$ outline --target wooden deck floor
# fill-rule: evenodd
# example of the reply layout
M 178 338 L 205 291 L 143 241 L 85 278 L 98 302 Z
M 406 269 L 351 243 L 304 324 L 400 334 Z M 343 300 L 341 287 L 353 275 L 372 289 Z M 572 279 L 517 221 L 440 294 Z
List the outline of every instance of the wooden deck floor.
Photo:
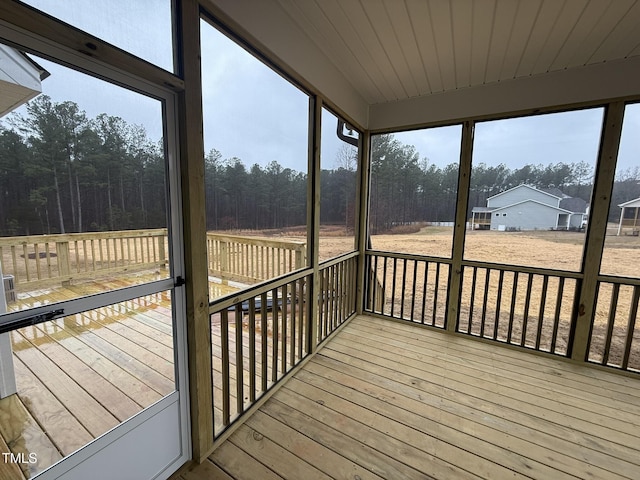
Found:
M 476 478 L 597 479 L 640 478 L 640 378 L 631 378 L 608 372 L 396 322 L 362 316 L 353 320 L 251 417 L 201 465 L 181 475 L 182 480 L 303 478 L 396 479 L 465 479 Z

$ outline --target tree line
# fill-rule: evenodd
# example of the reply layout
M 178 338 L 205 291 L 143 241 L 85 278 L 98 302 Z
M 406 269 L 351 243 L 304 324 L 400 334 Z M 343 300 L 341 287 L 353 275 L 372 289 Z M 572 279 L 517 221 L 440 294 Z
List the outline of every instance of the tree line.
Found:
M 9 121 L 10 128 L 5 126 L 0 129 L 0 230 L 3 236 L 166 227 L 165 188 L 165 165 L 162 143 L 150 141 L 143 126 L 129 124 L 120 118 L 101 114 L 91 119 L 73 102 L 53 102 L 47 95 L 41 95 L 26 105 L 26 114 L 12 116 Z
M 0 127 L 0 234 L 4 236 L 51 233 L 156 228 L 166 226 L 165 164 L 163 142 L 149 139 L 144 128 L 105 114 L 90 118 L 73 102 L 56 103 L 44 94 L 27 104 L 25 114 L 12 116 L 7 125 Z M 307 224 L 307 173 L 284 167 L 276 161 L 247 167 L 240 158 L 225 158 L 213 148 L 204 158 L 207 228 L 211 230 L 255 229 L 279 229 Z M 453 221 L 457 195 L 458 163 L 438 166 L 419 156 L 415 148 L 399 141 L 391 134 L 372 136 L 371 161 L 370 212 L 372 234 L 385 232 L 400 224 Z M 592 167 L 584 162 L 528 165 L 513 170 L 504 165 L 490 166 L 481 163 L 472 167 L 469 207 L 486 205 L 486 198 L 524 182 L 541 188 L 558 188 L 568 195 L 589 200 L 593 179 Z M 355 225 L 356 183 L 356 149 L 342 148 L 333 167 L 321 169 L 321 223 L 341 225 L 348 231 Z M 619 174 L 615 185 L 612 206 L 640 196 L 640 169 L 636 168 Z M 618 208 L 611 208 L 611 221 L 618 219 Z
M 390 134 L 372 137 L 371 159 L 370 216 L 371 233 L 380 233 L 391 230 L 395 225 L 422 222 L 450 222 L 454 220 L 456 203 L 458 175 L 458 164 L 454 163 L 441 167 L 429 162 L 428 158 L 421 158 L 414 147 L 400 142 Z M 517 185 L 526 184 L 545 189 L 557 188 L 568 196 L 581 198 L 589 203 L 593 185 L 594 166 L 584 161 L 577 162 L 528 165 L 513 169 L 501 164 L 492 167 L 480 162 L 472 166 L 468 206 L 468 212 L 475 206 L 485 206 L 488 198 Z M 640 196 L 640 167 L 634 167 L 618 173 L 613 189 L 609 220 L 615 221 L 619 220 L 620 210 L 616 205 Z

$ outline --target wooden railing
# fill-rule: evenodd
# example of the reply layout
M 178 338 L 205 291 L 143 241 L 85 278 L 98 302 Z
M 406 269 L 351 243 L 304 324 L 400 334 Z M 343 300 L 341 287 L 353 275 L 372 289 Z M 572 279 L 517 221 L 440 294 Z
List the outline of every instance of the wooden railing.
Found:
M 574 322 L 579 315 L 579 301 L 583 278 L 583 273 L 566 271 L 491 264 L 466 260 L 462 262 L 459 304 L 448 308 L 451 260 L 399 253 L 367 251 L 367 261 L 374 275 L 365 284 L 365 309 L 368 313 L 386 316 L 446 329 L 449 320 L 457 323 L 450 328 L 459 333 L 560 356 L 571 357 L 575 330 Z M 599 276 L 595 313 L 591 323 L 588 352 L 585 361 L 629 371 L 640 372 L 640 280 L 608 276 Z M 457 318 L 446 319 L 446 312 L 452 310 L 458 312 Z M 374 299 L 381 294 L 385 295 L 383 303 Z
M 167 229 L 140 230 L 78 233 L 56 235 L 43 235 L 0 238 L 0 263 L 3 275 L 13 275 L 17 292 L 60 283 L 65 284 L 72 281 L 93 278 L 99 275 L 167 267 Z M 306 242 L 286 241 L 210 233 L 207 236 L 209 274 L 225 281 L 233 280 L 245 283 L 254 283 L 269 279 L 304 267 L 306 263 Z
M 209 274 L 225 281 L 231 280 L 246 283 L 254 283 L 270 279 L 303 268 L 306 264 L 306 243 L 301 241 L 284 241 L 257 237 L 230 235 L 208 232 L 207 237 L 208 261 Z
M 285 374 L 308 354 L 308 340 L 309 324 L 308 320 L 309 290 L 307 286 L 311 280 L 310 268 L 250 288 L 237 295 L 216 300 L 210 304 L 210 314 L 212 326 L 212 343 L 215 435 L 217 436 L 246 411 Z
M 318 343 L 326 338 L 347 319 L 356 312 L 356 285 L 357 253 L 351 253 L 320 264 L 319 279 L 318 318 L 317 326 L 318 330 Z
M 367 262 L 372 273 L 366 286 L 365 295 L 365 311 L 391 317 L 443 328 L 446 309 L 447 292 L 450 264 L 450 260 L 447 259 L 389 252 L 369 251 L 367 255 Z
M 599 276 L 595 320 L 591 330 L 588 354 L 588 361 L 599 364 L 622 369 L 640 371 L 640 322 L 638 318 L 640 297 L 640 280 L 622 279 L 614 277 Z
M 460 316 L 457 328 L 459 332 L 531 349 L 565 356 L 569 354 L 572 323 L 581 275 L 577 273 L 552 270 L 535 269 L 524 267 L 488 265 L 483 263 L 465 262 L 463 269 L 460 308 Z
M 214 398 L 214 436 L 217 438 L 293 368 L 301 362 L 310 352 L 356 312 L 356 272 L 358 253 L 350 253 L 324 263 L 320 266 L 316 318 L 311 318 L 311 285 L 314 269 L 308 268 L 251 287 L 238 294 L 221 298 L 211 302 L 209 311 L 212 325 L 212 346 Z
M 101 273 L 108 273 L 156 268 L 164 268 L 167 264 L 167 229 L 117 231 L 10 237 L 0 237 L 0 258 L 3 275 L 13 275 L 17 291 L 35 288 L 56 283 L 65 283 L 74 280 L 91 278 Z

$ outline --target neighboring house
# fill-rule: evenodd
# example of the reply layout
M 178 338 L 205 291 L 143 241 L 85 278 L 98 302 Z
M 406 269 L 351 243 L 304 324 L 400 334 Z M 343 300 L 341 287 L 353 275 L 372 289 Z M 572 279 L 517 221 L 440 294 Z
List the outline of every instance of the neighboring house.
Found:
M 558 189 L 541 189 L 528 185 L 522 184 L 488 198 L 486 207 L 476 207 L 472 208 L 471 229 L 487 229 L 503 231 L 514 230 L 571 230 L 584 228 L 587 222 L 589 206 L 583 199 L 571 197 L 565 194 Z
M 633 235 L 638 235 L 640 231 L 640 220 L 639 216 L 640 212 L 640 198 L 637 198 L 618 205 L 622 209 L 620 219 L 617 236 L 621 234 L 624 228 L 630 228 Z

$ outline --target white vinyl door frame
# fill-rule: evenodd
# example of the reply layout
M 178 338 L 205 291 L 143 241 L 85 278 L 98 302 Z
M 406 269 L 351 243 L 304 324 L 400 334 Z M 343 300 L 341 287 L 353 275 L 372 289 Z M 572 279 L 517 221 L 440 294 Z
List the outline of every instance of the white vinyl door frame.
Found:
M 181 202 L 177 117 L 177 93 L 115 69 L 96 60 L 60 46 L 29 32 L 0 20 L 0 41 L 38 54 L 89 74 L 159 100 L 163 103 L 164 136 L 166 175 L 168 189 L 169 229 L 169 278 L 121 289 L 32 309 L 29 315 L 37 315 L 62 308 L 65 316 L 171 289 L 176 390 L 34 477 L 40 480 L 59 479 L 71 480 L 80 479 L 165 479 L 191 458 L 191 444 L 187 361 L 186 312 L 184 286 L 178 280 L 184 277 L 183 228 Z M 2 315 L 0 324 L 15 322 L 26 316 L 24 311 Z

